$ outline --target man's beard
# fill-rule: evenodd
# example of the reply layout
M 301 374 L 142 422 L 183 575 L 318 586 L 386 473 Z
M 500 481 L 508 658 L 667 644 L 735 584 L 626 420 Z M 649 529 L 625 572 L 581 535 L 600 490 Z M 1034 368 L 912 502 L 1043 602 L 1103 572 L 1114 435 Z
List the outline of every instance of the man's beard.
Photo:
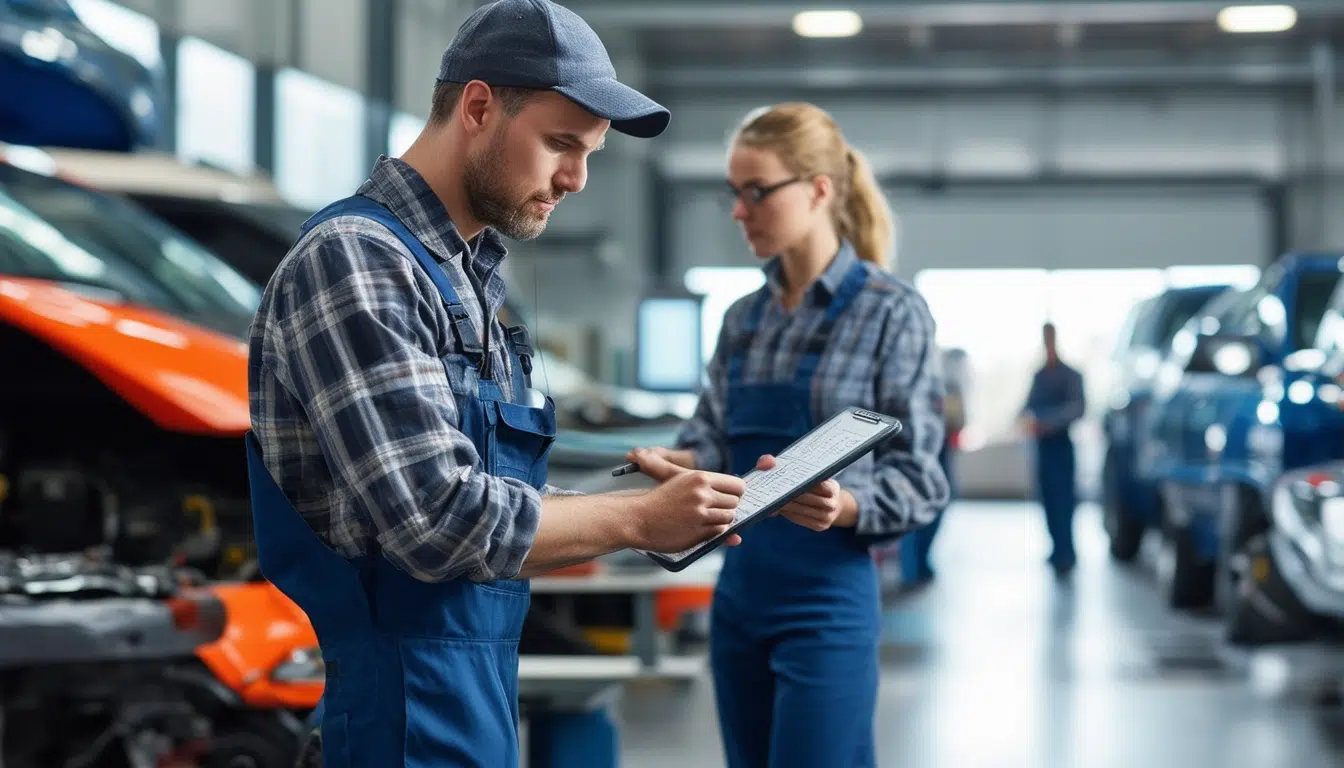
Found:
M 482 224 L 496 230 L 505 237 L 519 241 L 531 240 L 544 232 L 547 219 L 533 214 L 527 209 L 535 196 L 531 194 L 519 202 L 513 199 L 511 190 L 505 184 L 508 175 L 507 160 L 502 144 L 502 129 L 492 137 L 490 145 L 475 156 L 468 157 L 464 169 L 464 183 L 467 204 L 473 217 Z

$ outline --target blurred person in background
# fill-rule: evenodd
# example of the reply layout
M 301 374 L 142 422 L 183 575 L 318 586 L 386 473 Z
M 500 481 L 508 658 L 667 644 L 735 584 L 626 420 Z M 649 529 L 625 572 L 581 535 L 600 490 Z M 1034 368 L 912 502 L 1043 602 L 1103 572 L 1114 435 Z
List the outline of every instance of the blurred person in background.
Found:
M 731 139 L 727 186 L 735 218 L 755 256 L 765 260 L 766 285 L 734 303 L 727 312 L 708 372 L 709 385 L 673 448 L 636 449 L 628 458 L 641 464 L 654 453 L 681 467 L 744 474 L 841 410 L 857 405 L 899 418 L 905 429 L 847 470 L 748 531 L 740 547 L 727 551 L 711 610 L 710 659 L 728 768 L 862 768 L 876 765 L 872 722 L 878 688 L 880 620 L 879 578 L 870 548 L 929 524 L 948 499 L 948 484 L 938 460 L 944 434 L 934 321 L 922 296 L 886 269 L 895 230 L 887 204 L 867 163 L 825 111 L 807 103 L 785 103 L 748 114 Z
M 955 466 L 958 449 L 958 438 L 965 425 L 965 351 L 960 349 L 944 350 L 941 356 L 945 395 L 939 405 L 944 419 L 945 437 L 938 459 L 948 481 L 950 503 L 957 493 Z M 936 576 L 929 562 L 932 546 L 946 511 L 946 506 L 936 516 L 931 524 L 910 533 L 900 540 L 898 556 L 902 587 L 907 588 L 929 583 Z
M 1076 564 L 1073 536 L 1073 520 L 1076 503 L 1076 468 L 1075 449 L 1069 429 L 1085 412 L 1083 378 L 1079 372 L 1060 360 L 1056 343 L 1056 329 L 1052 323 L 1043 325 L 1045 364 L 1034 376 L 1022 417 L 1023 431 L 1033 440 L 1036 490 L 1043 509 L 1047 530 L 1052 542 L 1052 550 L 1047 562 L 1061 576 L 1071 573 Z

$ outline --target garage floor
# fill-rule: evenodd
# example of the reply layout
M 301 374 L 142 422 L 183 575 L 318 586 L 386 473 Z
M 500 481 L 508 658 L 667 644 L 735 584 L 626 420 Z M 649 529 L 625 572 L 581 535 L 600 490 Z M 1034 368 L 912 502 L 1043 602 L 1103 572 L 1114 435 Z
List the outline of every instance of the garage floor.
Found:
M 888 613 L 888 638 L 877 722 L 880 765 L 886 768 L 964 766 L 979 768 L 1132 768 L 1136 766 L 1313 768 L 1344 765 L 1344 709 L 1321 704 L 1314 692 L 1335 662 L 1317 651 L 1245 656 L 1219 647 L 1215 621 L 1166 611 L 1157 590 L 1157 553 L 1145 552 L 1146 563 L 1127 570 L 1109 563 L 1095 507 L 1082 508 L 1076 525 L 1081 564 L 1070 583 L 1057 583 L 1043 562 L 1048 547 L 1037 506 L 1026 504 L 964 503 L 951 508 L 933 552 L 940 575 L 935 585 L 895 600 Z M 711 688 L 703 681 L 682 692 L 654 686 L 629 690 L 622 705 L 624 765 L 634 768 L 722 767 Z

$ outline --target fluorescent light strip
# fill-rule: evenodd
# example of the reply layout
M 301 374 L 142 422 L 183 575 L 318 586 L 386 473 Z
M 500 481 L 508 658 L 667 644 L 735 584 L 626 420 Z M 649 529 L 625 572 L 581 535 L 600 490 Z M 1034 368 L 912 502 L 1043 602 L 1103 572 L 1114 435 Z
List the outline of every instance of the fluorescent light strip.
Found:
M 1290 29 L 1295 25 L 1297 18 L 1296 10 L 1292 6 L 1284 5 L 1258 5 L 1256 6 L 1230 6 L 1223 9 L 1218 13 L 1217 20 L 1220 29 L 1229 33 L 1265 33 L 1280 32 Z
M 862 19 L 856 12 L 844 10 L 802 11 L 793 17 L 793 30 L 801 37 L 834 38 L 855 36 L 862 28 Z

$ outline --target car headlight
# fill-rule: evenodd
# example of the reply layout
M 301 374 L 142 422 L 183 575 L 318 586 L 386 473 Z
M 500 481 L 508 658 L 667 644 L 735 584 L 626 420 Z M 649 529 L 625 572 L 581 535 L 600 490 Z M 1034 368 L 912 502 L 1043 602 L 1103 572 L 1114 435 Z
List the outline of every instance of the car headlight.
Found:
M 316 647 L 294 650 L 287 659 L 276 666 L 272 671 L 271 676 L 273 680 L 281 682 L 321 682 L 325 680 L 325 668 L 320 648 Z
M 1274 521 L 1280 530 L 1302 553 L 1313 569 L 1332 584 L 1344 587 L 1344 496 L 1339 484 L 1331 480 L 1316 482 L 1300 480 L 1294 482 L 1281 482 L 1274 491 L 1272 506 Z

